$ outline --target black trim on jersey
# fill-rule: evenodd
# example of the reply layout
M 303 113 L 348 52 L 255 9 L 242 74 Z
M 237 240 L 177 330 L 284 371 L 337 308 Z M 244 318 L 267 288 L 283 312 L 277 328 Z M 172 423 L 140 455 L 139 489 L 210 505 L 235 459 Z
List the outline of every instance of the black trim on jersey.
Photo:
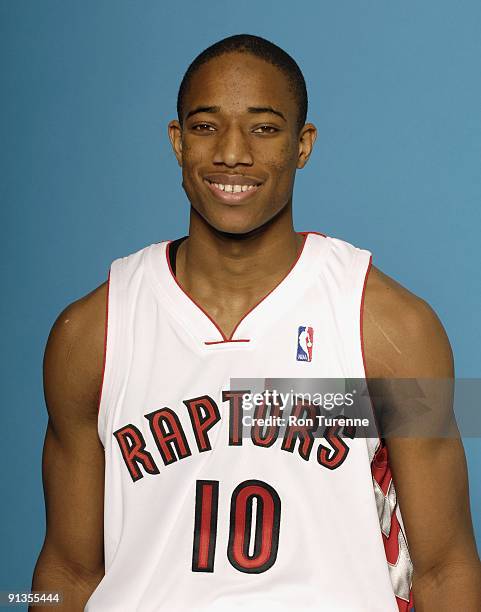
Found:
M 139 462 L 147 473 L 154 475 L 160 473 L 150 452 L 145 449 L 145 440 L 139 429 L 134 424 L 129 424 L 113 432 L 113 434 L 119 446 L 122 457 L 132 479 L 135 482 L 144 477 L 138 466 Z M 130 438 L 131 445 L 124 447 L 123 442 L 127 443 Z
M 263 481 L 251 479 L 240 483 L 235 489 L 232 495 L 230 513 L 229 541 L 227 553 L 229 561 L 233 567 L 242 572 L 258 574 L 268 570 L 276 561 L 278 549 L 281 511 L 281 499 L 273 487 Z M 243 489 L 252 486 L 257 487 L 267 493 L 271 498 L 273 505 L 271 545 L 268 558 L 262 565 L 251 567 L 245 567 L 242 563 L 242 559 L 237 558 L 235 547 L 238 530 L 236 523 L 236 514 L 239 495 Z M 245 507 L 241 509 L 244 522 L 244 527 L 241 545 L 243 556 L 250 561 L 255 560 L 261 553 L 264 542 L 265 510 L 264 500 L 259 492 L 254 491 L 246 497 Z M 252 523 L 252 500 L 257 497 L 256 528 L 253 556 L 248 554 Z
M 196 485 L 195 513 L 194 530 L 194 536 L 192 560 L 192 572 L 207 572 L 212 573 L 214 570 L 214 564 L 217 530 L 218 508 L 219 486 L 219 481 L 209 480 L 197 480 Z M 206 510 L 204 506 L 205 485 L 212 486 L 212 494 L 210 510 L 209 536 L 208 557 L 206 567 L 199 567 L 199 556 L 202 534 L 202 522 L 203 514 Z
M 272 405 L 268 415 L 266 413 L 267 405 L 263 402 L 262 404 L 255 407 L 254 414 L 254 423 L 251 429 L 251 441 L 257 446 L 269 448 L 278 440 L 280 425 L 267 425 L 261 426 L 257 423 L 257 419 L 264 419 L 268 416 L 276 417 L 281 417 L 282 409 L 277 405 Z M 264 429 L 266 430 L 265 434 L 263 433 Z
M 209 395 L 206 395 L 182 401 L 187 408 L 199 452 L 211 451 L 212 449 L 207 433 L 221 419 L 219 410 L 215 401 Z M 199 409 L 201 407 L 205 410 L 204 416 Z M 195 421 L 197 416 L 198 423 Z
M 296 445 L 296 441 L 299 439 L 298 453 L 306 461 L 308 461 L 311 453 L 314 442 L 314 434 L 319 427 L 317 419 L 318 407 L 314 405 L 304 405 L 300 403 L 295 403 L 291 416 L 298 418 L 309 418 L 313 420 L 313 425 L 286 425 L 286 429 L 282 443 L 281 449 L 293 453 Z
M 354 425 L 344 425 L 343 430 L 344 436 L 350 438 L 350 439 L 354 439 L 356 435 L 356 426 Z
M 168 465 L 191 455 L 190 448 L 180 421 L 176 413 L 168 407 L 165 407 L 144 415 L 148 421 L 154 440 L 165 465 Z M 166 432 L 161 429 L 160 420 L 167 423 L 171 430 Z M 178 456 L 176 457 L 169 446 L 173 444 Z M 179 437 L 182 442 L 184 447 L 184 452 L 179 443 Z M 171 417 L 173 422 L 169 420 Z
M 168 245 L 168 249 L 169 261 L 172 272 L 175 277 L 176 275 L 176 264 L 177 252 L 180 245 L 188 236 L 185 236 L 178 239 L 171 241 Z
M 336 469 L 341 466 L 347 457 L 350 449 L 343 439 L 337 435 L 341 429 L 341 425 L 336 425 L 332 426 L 327 426 L 324 431 L 323 437 L 330 442 L 334 449 L 329 448 L 320 443 L 317 452 L 317 460 L 319 464 L 331 470 Z
M 243 395 L 250 393 L 250 390 L 227 390 L 222 392 L 222 402 L 229 401 L 229 439 L 228 446 L 242 446 L 243 439 L 242 432 L 243 428 L 242 417 L 243 413 L 242 400 Z
M 264 502 L 261 496 L 257 494 L 252 494 L 246 498 L 246 509 L 244 534 L 243 551 L 245 557 L 249 559 L 254 559 L 258 557 L 261 551 L 263 533 L 262 529 L 264 518 Z M 255 498 L 257 500 L 256 515 L 256 526 L 254 540 L 254 549 L 252 554 L 249 554 L 249 548 L 251 535 L 253 514 L 253 503 Z

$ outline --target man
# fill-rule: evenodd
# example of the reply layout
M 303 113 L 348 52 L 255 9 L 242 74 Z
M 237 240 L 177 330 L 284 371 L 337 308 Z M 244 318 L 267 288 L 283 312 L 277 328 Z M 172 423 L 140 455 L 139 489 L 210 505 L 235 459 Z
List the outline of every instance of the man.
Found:
M 309 426 L 242 430 L 242 390 L 230 389 L 230 378 L 363 378 L 366 372 L 381 385 L 390 379 L 453 379 L 453 362 L 449 343 L 440 321 L 428 305 L 371 265 L 370 252 L 314 232 L 296 233 L 292 224 L 292 198 L 295 173 L 309 161 L 317 130 L 306 120 L 307 98 L 303 76 L 293 59 L 272 43 L 256 36 L 240 35 L 220 41 L 199 55 L 184 76 L 178 95 L 178 119 L 169 123 L 169 134 L 191 208 L 188 238 L 151 245 L 112 264 L 108 282 L 64 310 L 52 328 L 45 354 L 45 390 L 49 419 L 43 459 L 48 531 L 34 572 L 33 589 L 63 591 L 63 611 L 230 610 L 245 605 L 254 610 L 407 610 L 414 598 L 416 611 L 481 610 L 480 568 L 471 526 L 465 459 L 457 438 L 400 437 L 372 441 L 327 428 L 315 437 Z M 297 416 L 310 414 L 296 404 Z M 267 415 L 260 403 L 255 414 Z M 391 409 L 398 398 L 391 393 Z

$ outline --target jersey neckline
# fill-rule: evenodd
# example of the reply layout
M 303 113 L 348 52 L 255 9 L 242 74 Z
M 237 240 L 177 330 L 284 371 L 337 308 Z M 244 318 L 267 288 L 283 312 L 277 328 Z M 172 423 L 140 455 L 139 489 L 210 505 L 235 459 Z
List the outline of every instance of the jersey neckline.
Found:
M 326 235 L 315 232 L 297 232 L 304 236 L 304 241 L 294 262 L 281 280 L 249 310 L 238 321 L 228 338 L 218 324 L 200 304 L 195 301 L 181 285 L 175 276 L 170 265 L 169 248 L 173 240 L 152 244 L 150 251 L 150 270 L 153 274 L 154 287 L 157 294 L 170 304 L 173 314 L 182 320 L 184 326 L 207 347 L 215 347 L 233 343 L 239 347 L 250 343 L 259 327 L 269 322 L 274 313 L 291 301 L 308 277 L 304 273 L 315 258 L 315 246 L 318 242 L 316 238 L 326 239 Z

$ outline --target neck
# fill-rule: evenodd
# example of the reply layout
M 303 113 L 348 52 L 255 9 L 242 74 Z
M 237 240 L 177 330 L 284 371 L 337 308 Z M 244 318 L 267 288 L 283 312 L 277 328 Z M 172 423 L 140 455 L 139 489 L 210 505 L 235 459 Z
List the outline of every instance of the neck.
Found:
M 201 297 L 216 294 L 218 300 L 222 296 L 243 296 L 247 300 L 274 287 L 286 274 L 297 258 L 305 238 L 294 231 L 292 220 L 292 208 L 290 202 L 276 217 L 260 228 L 247 234 L 235 235 L 220 232 L 209 226 L 195 210 L 191 209 L 189 236 L 180 246 L 177 255 L 177 278 L 185 290 Z

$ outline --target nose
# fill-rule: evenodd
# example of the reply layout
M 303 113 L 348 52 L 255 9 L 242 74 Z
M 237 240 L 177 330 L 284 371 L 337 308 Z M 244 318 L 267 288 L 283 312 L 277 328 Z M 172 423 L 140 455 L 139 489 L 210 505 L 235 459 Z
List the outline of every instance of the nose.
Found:
M 214 157 L 213 162 L 217 164 L 222 164 L 229 167 L 234 167 L 240 164 L 249 165 L 253 165 L 253 159 L 251 151 L 245 135 L 238 126 L 232 125 L 223 132 L 218 142 Z

